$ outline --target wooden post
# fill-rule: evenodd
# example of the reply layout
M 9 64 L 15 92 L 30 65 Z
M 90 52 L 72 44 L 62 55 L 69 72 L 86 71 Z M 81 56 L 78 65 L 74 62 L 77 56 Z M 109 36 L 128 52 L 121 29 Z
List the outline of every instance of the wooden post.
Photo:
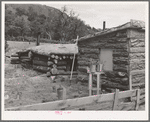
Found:
M 99 86 L 100 80 L 100 74 L 97 74 L 97 96 L 99 94 L 99 90 L 100 90 Z
M 92 73 L 89 73 L 89 96 L 93 95 L 92 94 Z
M 137 111 L 139 107 L 140 97 L 140 89 L 139 89 L 135 92 L 137 92 L 137 97 L 135 110 Z
M 119 89 L 116 89 L 115 95 L 114 99 L 113 110 L 117 110 L 118 108 L 118 101 Z
M 132 90 L 132 75 L 130 71 L 129 80 L 129 90 Z M 132 97 L 130 97 L 130 101 L 132 101 Z

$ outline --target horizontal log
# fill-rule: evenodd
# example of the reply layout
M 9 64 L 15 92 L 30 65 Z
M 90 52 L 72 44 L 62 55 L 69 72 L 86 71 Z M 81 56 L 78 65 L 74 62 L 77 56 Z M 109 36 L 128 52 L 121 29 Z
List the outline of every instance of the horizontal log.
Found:
M 83 54 L 79 55 L 79 58 L 83 57 L 84 58 L 88 58 L 99 59 L 99 56 L 96 54 L 84 54 L 82 55 Z
M 113 59 L 113 63 L 116 64 L 123 64 L 128 65 L 129 63 L 129 61 L 127 60 L 123 60 Z
M 132 63 L 145 63 L 145 59 L 130 59 L 129 62 Z
M 144 53 L 145 51 L 145 47 L 131 47 L 130 50 L 131 53 Z
M 118 37 L 114 38 L 107 39 L 107 43 L 123 43 L 127 42 L 127 38 L 116 38 Z
M 136 85 L 132 85 L 132 89 L 141 89 L 145 88 L 145 84 L 144 83 L 142 84 L 137 85 L 136 83 Z
M 129 59 L 145 59 L 145 53 L 141 53 L 137 52 L 138 53 L 129 53 Z
M 143 75 L 145 74 L 145 69 L 143 70 L 133 70 L 129 73 L 132 75 L 144 74 Z
M 136 38 L 140 39 L 144 39 L 145 37 L 145 32 L 144 31 L 140 31 L 136 29 L 135 31 L 135 29 L 133 30 L 134 29 L 130 30 L 130 32 L 128 36 L 129 38 L 138 39 Z
M 110 80 L 115 83 L 119 83 L 123 85 L 129 85 L 129 79 L 127 78 L 114 78 L 110 79 Z
M 12 54 L 11 57 L 19 57 L 19 55 L 17 54 Z
M 114 48 L 121 49 L 127 49 L 128 48 L 128 44 L 126 43 L 119 43 L 111 44 L 107 43 L 103 48 L 107 48 L 116 49 Z
M 20 64 L 20 61 L 18 60 L 11 60 L 11 64 Z
M 113 52 L 113 57 L 123 57 L 127 58 L 129 54 L 128 52 Z
M 114 64 L 113 66 L 113 70 L 116 71 L 123 72 L 127 72 L 128 70 L 128 65 L 121 65 L 123 64 L 119 65 Z
M 145 63 L 131 63 L 130 65 L 130 69 L 131 71 L 134 70 L 141 70 L 145 69 Z
M 90 62 L 84 61 L 79 61 L 79 59 L 77 63 L 79 67 L 80 66 L 90 66 L 92 64 Z
M 34 59 L 33 61 L 33 65 L 46 66 L 48 66 L 47 61 L 43 61 L 37 60 Z
M 33 65 L 33 69 L 39 71 L 46 73 L 48 71 L 48 67 L 42 66 Z
M 71 71 L 64 72 L 63 70 L 59 70 L 58 75 L 71 75 Z M 73 71 L 72 75 L 78 75 L 78 72 L 74 71 Z
M 145 42 L 132 42 L 131 45 L 131 47 L 145 47 Z
M 79 48 L 79 53 L 82 54 L 99 54 L 99 49 L 91 48 Z
M 87 66 L 78 66 L 78 71 L 87 73 Z
M 49 67 L 53 65 L 54 63 L 51 61 L 47 61 L 47 66 L 49 66 Z
M 145 87 L 145 83 L 135 83 L 131 85 L 133 86 L 131 87 L 136 87 L 137 86 L 146 88 Z
M 128 52 L 128 49 L 113 49 L 113 52 Z
M 57 69 L 60 70 L 66 70 L 66 66 L 57 66 Z
M 143 74 L 139 74 L 137 75 L 132 75 L 132 83 L 144 83 L 145 81 L 145 75 Z
M 29 57 L 27 56 L 21 56 L 18 58 L 23 59 L 29 59 Z
M 48 57 L 44 56 L 37 55 L 35 56 L 34 54 L 33 58 L 34 60 L 47 61 L 48 61 Z
M 57 66 L 62 66 L 67 65 L 67 62 L 64 60 L 59 61 L 61 60 L 59 60 L 57 64 Z
M 116 83 L 110 82 L 106 81 L 108 82 L 102 83 L 102 87 L 106 88 L 104 87 L 109 88 L 107 87 L 112 88 L 123 90 L 128 90 L 130 88 L 127 86 Z

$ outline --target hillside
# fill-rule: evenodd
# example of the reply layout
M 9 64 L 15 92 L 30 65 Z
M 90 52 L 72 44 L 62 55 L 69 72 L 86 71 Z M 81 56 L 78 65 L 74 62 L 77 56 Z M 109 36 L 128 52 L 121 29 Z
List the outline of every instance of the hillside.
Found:
M 79 38 L 88 34 L 92 34 L 98 31 L 94 28 L 92 28 L 88 25 L 85 25 L 85 23 L 75 15 L 73 11 L 67 11 L 66 7 L 62 10 L 61 11 L 55 8 L 44 5 L 36 4 L 6 4 L 5 9 L 5 35 L 8 40 L 13 40 L 15 39 L 12 39 L 17 37 L 24 40 L 25 38 L 30 37 L 36 38 L 40 33 L 41 38 L 43 38 L 51 40 L 55 40 L 68 41 L 74 39 L 79 35 Z

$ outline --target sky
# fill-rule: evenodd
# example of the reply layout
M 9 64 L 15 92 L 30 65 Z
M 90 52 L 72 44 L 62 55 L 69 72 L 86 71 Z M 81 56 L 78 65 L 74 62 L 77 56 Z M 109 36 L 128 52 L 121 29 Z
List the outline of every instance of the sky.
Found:
M 61 9 L 65 4 L 68 9 L 69 10 L 67 11 L 72 10 L 77 14 L 79 14 L 79 18 L 84 21 L 85 21 L 85 24 L 87 24 L 91 26 L 92 27 L 99 28 L 103 28 L 103 21 L 106 21 L 106 28 L 109 28 L 118 26 L 130 21 L 130 19 L 134 19 L 139 20 L 146 21 L 146 16 L 147 12 L 146 5 L 148 3 L 144 2 L 102 2 L 98 1 L 100 2 L 52 2 L 40 3 L 43 5 L 50 6 L 59 9 Z

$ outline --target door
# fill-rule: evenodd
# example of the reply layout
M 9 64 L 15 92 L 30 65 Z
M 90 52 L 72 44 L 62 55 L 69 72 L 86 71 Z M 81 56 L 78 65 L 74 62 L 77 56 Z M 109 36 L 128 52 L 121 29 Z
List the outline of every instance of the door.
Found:
M 106 71 L 113 71 L 113 50 L 111 49 L 100 49 L 100 55 L 99 56 L 100 60 L 99 58 L 100 62 L 104 63 L 103 64 L 103 70 Z

